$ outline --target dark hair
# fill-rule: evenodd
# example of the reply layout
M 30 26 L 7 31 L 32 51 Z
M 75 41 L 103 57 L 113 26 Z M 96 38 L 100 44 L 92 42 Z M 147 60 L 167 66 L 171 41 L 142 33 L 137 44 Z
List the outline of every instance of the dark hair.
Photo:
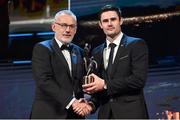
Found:
M 119 17 L 120 19 L 122 16 L 121 9 L 118 7 L 111 5 L 105 5 L 105 6 L 101 8 L 100 12 L 98 14 L 98 18 L 100 21 L 102 13 L 104 12 L 111 11 L 115 11 Z

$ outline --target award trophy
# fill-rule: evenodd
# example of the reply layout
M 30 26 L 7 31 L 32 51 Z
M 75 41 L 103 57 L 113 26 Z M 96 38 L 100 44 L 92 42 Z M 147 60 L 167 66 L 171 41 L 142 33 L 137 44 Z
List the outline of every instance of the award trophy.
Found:
M 92 73 L 96 68 L 97 70 L 97 62 L 95 61 L 93 55 L 90 59 L 89 54 L 90 50 L 90 46 L 86 43 L 84 49 L 84 56 L 83 60 L 84 58 L 84 63 L 86 72 L 86 76 L 84 76 L 83 80 L 83 84 L 88 84 L 94 81 L 94 78 L 92 77 L 88 77 L 90 73 Z

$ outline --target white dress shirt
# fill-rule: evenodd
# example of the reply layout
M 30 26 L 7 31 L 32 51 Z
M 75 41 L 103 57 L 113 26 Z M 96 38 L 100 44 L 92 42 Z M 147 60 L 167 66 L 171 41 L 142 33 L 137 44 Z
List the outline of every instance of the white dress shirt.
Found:
M 111 48 L 109 46 L 110 42 L 107 38 L 106 41 L 106 45 L 107 45 L 103 52 L 104 69 L 105 68 L 106 69 L 108 65 L 110 50 Z M 114 49 L 113 58 L 113 63 L 115 58 L 115 57 L 117 53 L 117 51 L 119 47 L 123 34 L 121 31 L 117 38 L 112 42 L 117 45 L 116 46 Z

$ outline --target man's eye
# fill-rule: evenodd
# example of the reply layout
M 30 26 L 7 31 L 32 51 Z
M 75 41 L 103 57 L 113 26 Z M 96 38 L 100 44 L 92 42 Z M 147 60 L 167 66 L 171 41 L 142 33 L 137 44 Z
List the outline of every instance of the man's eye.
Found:
M 65 24 L 61 24 L 62 27 L 67 27 L 67 25 Z
M 108 20 L 103 20 L 103 22 L 108 22 Z
M 116 18 L 112 18 L 109 20 L 114 21 L 116 20 Z

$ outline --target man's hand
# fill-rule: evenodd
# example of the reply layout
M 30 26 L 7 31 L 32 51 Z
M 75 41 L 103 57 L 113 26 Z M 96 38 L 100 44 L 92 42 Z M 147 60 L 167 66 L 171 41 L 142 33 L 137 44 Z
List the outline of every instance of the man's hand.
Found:
M 72 107 L 75 113 L 76 113 L 81 116 L 85 116 L 91 113 L 92 109 L 92 107 L 88 104 L 86 100 L 82 99 L 78 99 L 80 100 L 75 100 L 72 105 Z
M 94 92 L 102 91 L 103 90 L 105 85 L 105 81 L 96 75 L 92 73 L 93 74 L 91 74 L 88 76 L 90 80 L 91 79 L 93 78 L 94 80 L 94 82 L 87 84 L 82 85 L 83 89 L 83 91 L 88 93 L 89 94 L 96 93 Z

